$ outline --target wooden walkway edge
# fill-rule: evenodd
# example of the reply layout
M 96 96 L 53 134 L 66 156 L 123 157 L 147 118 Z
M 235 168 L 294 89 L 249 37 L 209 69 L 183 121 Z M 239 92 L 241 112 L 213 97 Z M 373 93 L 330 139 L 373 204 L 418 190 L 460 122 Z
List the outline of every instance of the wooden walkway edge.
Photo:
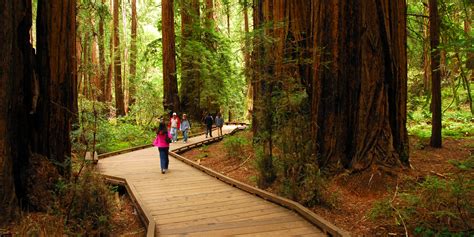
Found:
M 262 220 L 242 223 L 243 226 L 247 226 L 245 230 L 241 227 L 237 227 L 239 221 L 213 221 L 213 227 L 205 223 L 201 224 L 196 222 L 188 228 L 185 222 L 175 222 L 181 218 L 187 218 L 181 214 L 169 211 L 166 205 L 161 206 L 160 203 L 164 203 L 172 202 L 182 197 L 180 195 L 154 201 L 145 197 L 153 195 L 161 195 L 166 193 L 166 188 L 156 189 L 156 185 L 147 184 L 147 180 L 154 180 L 144 174 L 149 171 L 150 167 L 145 168 L 144 173 L 136 172 L 135 166 L 144 162 L 150 162 L 149 153 L 151 151 L 156 153 L 153 158 L 153 162 L 159 162 L 157 151 L 148 149 L 152 145 L 147 145 L 105 154 L 99 156 L 100 161 L 98 167 L 99 172 L 105 177 L 107 181 L 119 185 L 125 186 L 134 204 L 140 215 L 142 221 L 147 227 L 147 236 L 153 236 L 162 234 L 169 235 L 178 235 L 182 236 L 185 230 L 189 229 L 191 235 L 234 235 L 228 230 L 235 230 L 234 234 L 245 233 L 256 233 L 258 226 L 252 227 L 252 225 L 260 225 L 264 227 L 268 226 L 269 230 L 261 229 L 267 235 L 274 233 L 278 235 L 286 232 L 272 230 L 269 226 L 273 226 L 277 229 L 287 224 L 283 223 L 277 224 L 279 219 L 286 219 L 283 217 L 277 218 L 273 218 L 271 222 Z M 192 140 L 196 141 L 188 144 L 172 144 L 170 155 L 170 163 L 171 173 L 156 177 L 166 177 L 168 175 L 178 175 L 172 171 L 177 164 L 171 164 L 172 157 L 204 173 L 240 190 L 276 204 L 285 208 L 293 211 L 313 225 L 317 227 L 325 234 L 331 236 L 349 236 L 349 233 L 337 227 L 298 203 L 237 181 L 200 165 L 177 154 L 179 152 L 221 140 L 223 137 L 216 137 L 205 140 L 203 136 Z M 193 182 L 197 184 L 200 181 L 196 178 L 197 181 L 187 181 L 191 183 L 191 187 L 171 186 L 173 192 L 184 192 L 189 195 L 196 191 L 198 196 L 201 189 L 200 187 L 192 188 Z M 309 229 L 305 225 L 298 227 L 295 221 L 294 225 L 287 225 L 288 234 L 291 234 L 290 229 L 295 233 L 310 234 Z M 238 126 L 225 126 L 233 128 L 224 132 L 228 134 L 232 134 L 238 130 Z M 221 191 L 226 192 L 221 186 L 217 185 L 214 189 L 217 194 Z M 221 211 L 217 210 L 208 214 L 204 214 L 204 217 L 208 216 L 213 219 L 217 218 L 212 213 Z M 206 206 L 213 205 L 203 200 L 201 205 Z M 193 211 L 188 207 L 181 207 L 183 211 Z M 140 153 L 144 153 L 139 157 L 134 153 Z M 176 226 L 181 226 L 180 229 L 172 229 Z M 170 213 L 161 215 L 157 216 L 157 213 Z M 137 190 L 137 186 L 141 189 L 141 193 Z M 183 205 L 182 203 L 172 204 L 173 205 Z M 138 162 L 131 162 L 134 158 Z M 156 217 L 160 223 L 155 222 Z M 195 201 L 200 201 L 199 196 Z M 160 226 L 165 229 L 160 231 Z M 230 206 L 234 202 L 230 200 Z M 235 228 L 241 228 L 238 232 Z M 153 190 L 148 189 L 153 186 Z M 234 205 L 244 205 L 238 203 Z

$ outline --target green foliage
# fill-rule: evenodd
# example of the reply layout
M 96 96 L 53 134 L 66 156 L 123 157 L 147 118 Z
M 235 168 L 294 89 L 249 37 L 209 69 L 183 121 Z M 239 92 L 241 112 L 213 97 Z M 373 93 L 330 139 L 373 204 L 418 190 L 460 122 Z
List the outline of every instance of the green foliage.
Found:
M 382 219 L 394 218 L 398 226 L 403 219 L 407 226 L 414 229 L 416 234 L 424 236 L 468 236 L 472 228 L 474 217 L 474 177 L 471 175 L 474 170 L 474 157 L 461 162 L 450 162 L 458 168 L 457 172 L 446 178 L 440 178 L 433 176 L 427 176 L 422 182 L 411 188 L 399 194 L 396 199 L 390 200 L 386 199 L 379 202 L 375 203 L 372 209 L 369 213 L 369 217 L 373 219 L 384 218 Z
M 255 149 L 256 153 L 255 166 L 258 172 L 257 181 L 257 185 L 261 188 L 266 188 L 270 186 L 275 180 L 277 178 L 276 176 L 276 172 L 273 163 L 273 158 L 270 156 L 265 154 L 263 151 L 262 147 L 256 147 Z
M 140 145 L 151 144 L 155 136 L 155 133 L 152 129 L 139 126 L 126 121 L 127 117 L 122 118 L 103 121 L 99 126 L 100 128 L 97 135 L 98 142 L 97 145 L 97 151 L 100 153 L 110 152 L 127 148 Z
M 71 235 L 98 234 L 107 234 L 110 230 L 110 225 L 111 213 L 113 209 L 111 192 L 100 177 L 92 172 L 86 171 L 79 176 L 77 180 L 67 180 L 61 181 L 57 186 L 56 195 L 57 193 L 56 210 L 60 215 L 65 217 L 66 227 L 66 233 Z
M 223 143 L 228 157 L 231 158 L 239 159 L 243 159 L 242 155 L 243 153 L 244 146 L 248 145 L 249 141 L 243 137 L 239 136 L 232 136 L 225 138 L 225 139 Z
M 95 101 L 91 101 L 81 97 L 80 100 L 80 123 L 76 126 L 78 128 L 72 131 L 71 135 L 73 140 L 73 151 L 81 155 L 88 151 L 97 151 L 99 154 L 141 145 L 150 144 L 153 140 L 155 136 L 154 127 L 156 127 L 158 117 L 154 111 L 146 112 L 134 111 L 128 116 L 117 118 L 108 118 L 103 114 L 107 107 L 102 103 Z M 133 108 L 139 108 L 141 104 L 139 103 Z
M 375 202 L 370 210 L 368 214 L 368 216 L 371 220 L 375 220 L 379 218 L 385 219 L 389 219 L 395 217 L 395 213 L 392 207 L 391 206 L 390 199 L 386 198 L 383 199 Z

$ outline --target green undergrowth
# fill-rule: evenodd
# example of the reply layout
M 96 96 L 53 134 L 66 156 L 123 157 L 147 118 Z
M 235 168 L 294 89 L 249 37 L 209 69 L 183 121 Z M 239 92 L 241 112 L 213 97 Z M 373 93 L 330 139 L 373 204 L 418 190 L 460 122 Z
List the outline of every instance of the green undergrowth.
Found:
M 456 111 L 448 110 L 443 114 L 442 127 L 442 137 L 449 137 L 458 139 L 468 137 L 474 136 L 474 118 L 469 111 L 461 110 L 463 111 Z M 410 112 L 408 118 L 408 131 L 410 135 L 416 136 L 420 138 L 429 138 L 431 135 L 431 114 L 421 111 Z
M 449 162 L 454 166 L 456 171 L 444 177 L 432 176 L 426 176 L 418 182 L 400 190 L 393 195 L 375 203 L 372 208 L 368 213 L 368 217 L 374 220 L 385 220 L 387 225 L 393 225 L 405 228 L 417 236 L 472 236 L 474 233 L 473 229 L 474 223 L 474 156 L 471 157 L 461 162 Z
M 245 146 L 249 145 L 251 143 L 242 135 L 236 135 L 228 137 L 222 141 L 228 158 L 232 158 L 240 160 L 244 160 L 245 156 L 244 152 Z
M 28 206 L 17 224 L 13 227 L 12 232 L 14 236 L 107 236 L 111 234 L 113 226 L 112 214 L 116 207 L 113 198 L 117 189 L 111 186 L 106 185 L 103 178 L 98 174 L 94 172 L 91 166 L 80 160 L 74 160 L 72 174 L 68 177 L 62 176 L 58 174 L 54 166 L 47 159 L 40 156 L 35 156 L 33 162 L 41 169 L 35 169 L 27 174 L 35 178 L 30 179 L 28 187 L 30 187 L 28 198 Z

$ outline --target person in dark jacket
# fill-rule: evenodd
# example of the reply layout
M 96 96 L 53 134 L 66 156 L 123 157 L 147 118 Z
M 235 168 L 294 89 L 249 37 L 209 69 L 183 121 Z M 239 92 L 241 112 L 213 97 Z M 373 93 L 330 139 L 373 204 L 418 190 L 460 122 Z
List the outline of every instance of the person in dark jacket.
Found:
M 204 122 L 206 126 L 206 139 L 208 136 L 209 133 L 210 137 L 212 137 L 212 126 L 214 121 L 212 120 L 214 120 L 210 113 L 207 113 L 209 114 L 205 117 Z

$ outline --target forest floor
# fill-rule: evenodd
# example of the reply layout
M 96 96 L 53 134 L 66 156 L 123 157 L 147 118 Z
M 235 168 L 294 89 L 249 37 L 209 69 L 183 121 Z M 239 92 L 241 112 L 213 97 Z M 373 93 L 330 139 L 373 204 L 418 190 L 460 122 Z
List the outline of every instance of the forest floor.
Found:
M 453 160 L 460 161 L 465 160 L 474 154 L 474 139 L 470 138 L 456 140 L 447 138 L 443 142 L 443 149 L 434 149 L 428 146 L 428 142 L 410 137 L 410 168 L 397 169 L 398 175 L 388 175 L 377 172 L 363 172 L 359 174 L 343 174 L 328 180 L 328 190 L 334 194 L 337 200 L 334 208 L 315 206 L 310 209 L 332 223 L 356 236 L 373 236 L 404 235 L 404 228 L 400 224 L 396 225 L 394 220 L 374 220 L 368 217 L 370 211 L 376 202 L 392 197 L 397 187 L 423 179 L 428 175 L 443 177 L 453 171 L 454 167 L 449 162 Z M 230 158 L 226 154 L 224 143 L 220 142 L 184 153 L 183 156 L 194 161 L 200 160 L 200 164 L 235 179 L 250 185 L 256 186 L 257 171 L 254 164 L 255 156 L 251 146 L 245 146 L 240 159 Z M 239 135 L 251 139 L 249 132 L 241 132 Z M 266 190 L 278 194 L 275 187 L 271 187 Z
M 64 221 L 61 217 L 52 214 L 41 212 L 32 212 L 28 213 L 22 213 L 21 221 L 2 227 L 0 225 L 0 236 L 67 236 L 64 232 L 65 229 L 63 225 Z M 146 236 L 146 229 L 140 220 L 137 212 L 130 198 L 127 193 L 122 193 L 116 192 L 113 196 L 113 205 L 110 223 L 110 228 L 108 232 L 108 236 L 116 236 L 139 237 Z

